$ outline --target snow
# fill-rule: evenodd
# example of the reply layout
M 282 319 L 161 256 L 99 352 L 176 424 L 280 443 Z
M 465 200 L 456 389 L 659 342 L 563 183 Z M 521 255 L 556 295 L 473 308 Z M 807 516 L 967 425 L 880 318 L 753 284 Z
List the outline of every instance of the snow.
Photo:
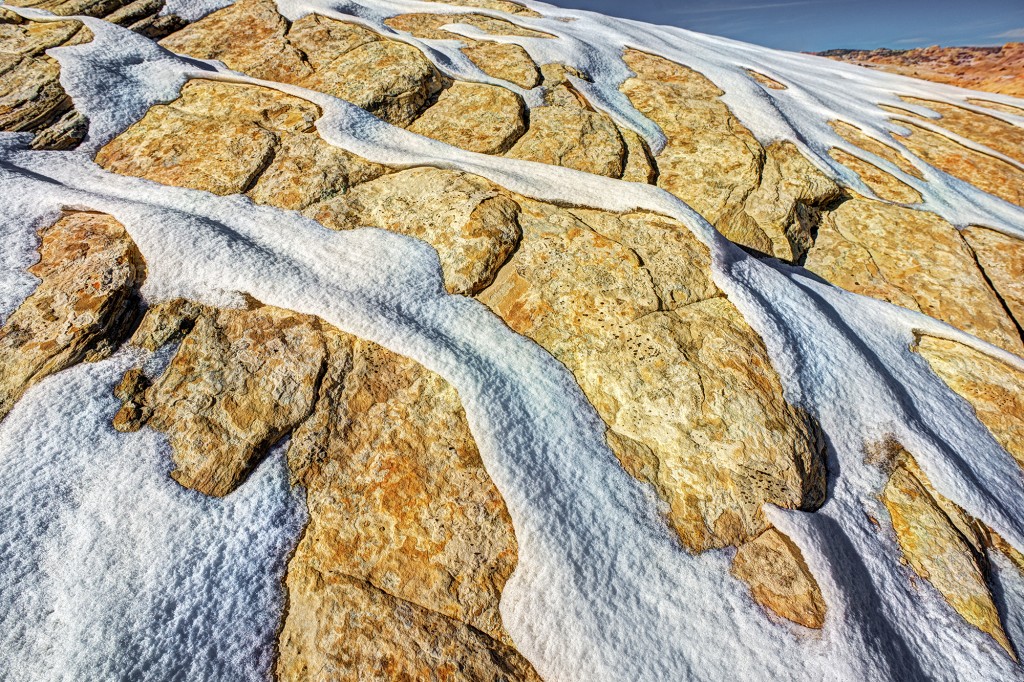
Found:
M 769 508 L 770 519 L 800 546 L 830 605 L 826 625 L 819 634 L 769 619 L 751 601 L 745 586 L 728 576 L 729 551 L 688 555 L 667 530 L 652 491 L 625 474 L 603 440 L 604 427 L 565 367 L 471 299 L 445 295 L 436 254 L 421 242 L 377 229 L 331 232 L 296 213 L 108 173 L 91 163 L 88 152 L 29 152 L 22 138 L 0 135 L 0 203 L 8 217 L 4 233 L 30 244 L 31 230 L 67 205 L 108 212 L 123 223 L 148 261 L 147 301 L 180 295 L 230 305 L 244 292 L 266 303 L 312 314 L 421 362 L 457 387 L 488 472 L 505 498 L 516 529 L 520 562 L 501 599 L 504 624 L 518 647 L 547 679 L 657 680 L 670 679 L 1024 679 L 1024 675 L 991 639 L 965 623 L 930 586 L 911 583 L 877 494 L 885 477 L 863 461 L 862 445 L 893 435 L 913 453 L 937 489 L 991 526 L 1018 549 L 1024 548 L 1024 476 L 963 401 L 947 389 L 911 348 L 919 332 L 957 340 L 1023 369 L 1024 361 L 923 315 L 839 290 L 796 268 L 752 258 L 725 240 L 687 205 L 662 190 L 539 164 L 466 152 L 388 125 L 348 103 L 298 87 L 250 79 L 216 64 L 179 58 L 118 27 L 83 18 L 97 36 L 93 43 L 50 51 L 62 63 L 62 83 L 93 124 L 86 150 L 96 149 L 154 102 L 172 99 L 183 81 L 197 77 L 263 85 L 313 101 L 323 109 L 317 128 L 326 141 L 377 162 L 399 167 L 433 165 L 476 173 L 519 193 L 554 203 L 622 211 L 639 208 L 681 219 L 712 251 L 715 280 L 765 340 L 790 400 L 818 417 L 830 441 L 828 502 L 814 515 Z M 832 145 L 868 159 L 921 190 L 927 206 L 959 225 L 974 223 L 1020 234 L 1023 211 L 939 172 L 900 148 L 927 178 L 924 183 L 836 138 L 826 120 L 838 117 L 881 139 L 892 126 L 876 104 L 900 104 L 897 93 L 963 104 L 972 93 L 692 33 L 528 3 L 546 18 L 497 15 L 558 39 L 515 39 L 540 61 L 558 60 L 583 68 L 595 81 L 577 83 L 590 99 L 657 145 L 661 133 L 618 95 L 624 45 L 665 55 L 703 72 L 725 91 L 729 106 L 761 140 L 789 138 L 831 173 L 867 194 L 866 188 L 826 155 Z M 96 479 L 63 473 L 56 463 L 86 461 L 103 452 L 144 452 L 152 465 L 162 444 L 154 434 L 119 435 L 109 431 L 109 386 L 126 360 L 72 369 L 35 388 L 0 427 L 0 443 L 36 472 L 54 468 L 54 485 Z M 296 524 L 278 519 L 290 509 L 271 468 L 224 501 L 204 501 L 178 490 L 154 472 L 127 472 L 120 491 L 129 498 L 137 485 L 204 505 L 191 524 L 217 523 L 216 504 L 254 500 L 266 505 L 239 524 L 229 512 L 218 533 L 253 531 L 251 542 L 269 543 L 249 554 L 223 552 L 220 565 L 230 602 L 259 557 L 277 567 Z M 0 626 L 61 648 L 88 668 L 92 641 L 77 637 L 98 622 L 108 628 L 107 609 L 57 609 L 65 629 L 54 631 L 42 603 L 76 604 L 75 580 L 51 568 L 47 592 L 3 593 Z M 97 493 L 53 521 L 51 507 L 16 501 L 37 499 L 31 476 L 0 483 L 26 527 L 43 528 L 41 547 L 14 547 L 16 567 L 94 544 L 64 537 L 102 539 L 117 506 Z M 148 594 L 181 594 L 178 575 L 162 582 L 138 571 L 122 547 L 99 542 L 82 560 L 103 562 L 107 581 L 94 592 L 117 604 L 122 582 Z M 309 11 L 358 20 L 390 35 L 382 19 L 404 11 L 465 12 L 437 3 L 365 1 L 302 3 L 281 0 L 282 11 L 292 20 Z M 149 642 L 151 657 L 195 661 L 198 679 L 225 677 L 222 657 L 197 655 L 195 638 L 188 631 Z M 479 78 L 451 44 L 399 36 L 420 46 L 453 76 Z M 1024 587 L 1017 572 L 998 569 L 1007 609 L 1018 614 Z M 2 263 L 5 303 L 24 294 L 20 259 Z M 131 633 L 165 632 L 151 609 L 132 622 Z M 788 85 L 785 91 L 764 91 L 745 72 L 750 67 Z M 265 622 L 240 641 L 248 647 L 273 635 Z M 272 588 L 252 610 L 276 618 Z M 227 648 L 239 638 L 211 627 L 210 641 Z M 165 554 L 152 565 L 189 566 L 196 562 Z M 155 516 L 164 506 L 140 495 L 140 508 Z M 234 623 L 228 606 L 217 614 L 221 628 Z M 199 542 L 182 529 L 175 546 Z M 248 528 L 276 519 L 279 526 Z
M 146 359 L 122 352 L 105 362 L 80 365 L 42 382 L 23 398 L 0 426 L 0 545 L 3 549 L 3 569 L 0 573 L 0 679 L 13 680 L 159 679 L 163 680 L 264 679 L 272 665 L 273 641 L 283 603 L 280 587 L 285 559 L 306 519 L 301 494 L 288 488 L 288 473 L 279 448 L 235 495 L 216 500 L 182 488 L 169 478 L 170 464 L 166 443 L 153 431 L 120 435 L 109 424 L 119 405 L 111 390 L 127 368 Z

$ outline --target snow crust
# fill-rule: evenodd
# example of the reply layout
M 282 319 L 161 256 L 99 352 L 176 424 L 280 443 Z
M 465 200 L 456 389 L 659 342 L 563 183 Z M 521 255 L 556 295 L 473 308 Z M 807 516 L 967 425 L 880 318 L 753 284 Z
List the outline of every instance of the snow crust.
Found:
M 715 280 L 765 340 L 790 399 L 819 418 L 830 442 L 828 502 L 815 514 L 768 509 L 771 520 L 800 546 L 830 606 L 826 627 L 815 633 L 769 619 L 752 603 L 745 587 L 727 575 L 728 551 L 690 555 L 680 548 L 663 522 L 654 493 L 624 473 L 603 440 L 604 427 L 569 373 L 540 347 L 516 335 L 478 302 L 445 294 L 436 254 L 421 242 L 372 228 L 337 234 L 293 212 L 254 205 L 244 197 L 221 197 L 106 173 L 90 161 L 88 152 L 25 152 L 24 139 L 0 135 L 0 199 L 12 233 L 44 222 L 65 206 L 110 212 L 125 225 L 150 267 L 144 293 L 150 301 L 180 295 L 225 305 L 244 292 L 270 304 L 308 313 L 415 359 L 448 379 L 459 391 L 482 456 L 512 515 L 519 546 L 519 566 L 502 594 L 502 618 L 515 643 L 545 678 L 554 680 L 777 679 L 821 680 L 1024 679 L 1024 675 L 991 639 L 965 623 L 930 586 L 911 582 L 877 495 L 885 477 L 863 462 L 862 445 L 893 435 L 913 453 L 938 490 L 987 523 L 1018 549 L 1024 548 L 1024 476 L 963 401 L 946 387 L 911 348 L 919 332 L 960 341 L 1024 369 L 1024 361 L 923 315 L 836 289 L 799 269 L 753 258 L 731 244 L 685 204 L 658 188 L 593 176 L 562 168 L 466 152 L 385 124 L 351 104 L 301 88 L 251 79 L 216 64 L 176 57 L 114 25 L 83 18 L 97 37 L 91 44 L 51 50 L 62 65 L 62 84 L 94 125 L 86 149 L 94 150 L 154 102 L 171 99 L 185 79 L 199 77 L 272 87 L 320 105 L 319 131 L 327 141 L 372 160 L 398 167 L 433 165 L 476 173 L 521 194 L 556 203 L 619 211 L 645 209 L 682 220 L 712 251 Z M 546 18 L 502 17 L 559 38 L 516 40 L 542 62 L 544 54 L 583 68 L 595 81 L 577 83 L 590 98 L 657 144 L 659 131 L 616 97 L 623 44 L 663 54 L 705 73 L 722 88 L 733 111 L 762 139 L 789 138 L 853 187 L 864 189 L 825 159 L 830 145 L 861 155 L 824 126 L 832 107 L 842 107 L 843 119 L 880 138 L 886 127 L 875 105 L 900 93 L 962 102 L 970 93 L 720 39 L 529 3 Z M 927 176 L 921 184 L 874 157 L 869 158 L 927 195 L 927 205 L 958 224 L 977 223 L 1019 233 L 1023 211 L 912 160 Z M 389 34 L 381 20 L 400 11 L 465 12 L 436 3 L 352 1 L 318 5 L 280 1 L 289 19 L 307 11 L 359 20 Z M 16 413 L 35 417 L 88 392 L 70 378 L 99 368 L 73 369 L 38 387 L 0 427 L 3 447 L 24 441 L 10 424 Z M 998 570 L 1009 611 L 1019 613 L 1024 586 L 1014 570 Z M 443 70 L 468 78 L 447 46 L 419 42 Z M 52 439 L 24 449 L 19 456 L 43 469 L 54 460 Z M 790 86 L 781 95 L 765 92 L 745 74 L 750 67 Z M 63 521 L 72 529 L 111 512 L 99 503 Z M 236 495 L 266 495 L 274 483 L 251 480 Z M 187 658 L 191 640 L 159 642 Z M 79 418 L 95 429 L 106 423 L 96 409 Z M 91 621 L 88 611 L 68 615 L 82 632 Z M 47 624 L 23 616 L 20 627 L 34 633 Z M 109 113 L 108 88 L 128 114 Z M 26 504 L 16 510 L 31 517 L 49 512 Z M 3 276 L 14 280 L 18 263 L 4 263 Z M 88 80 L 99 71 L 108 85 L 97 89 Z
M 111 390 L 126 369 L 142 360 L 123 352 L 104 362 L 81 365 L 52 377 L 30 390 L 0 425 L 0 539 L 3 557 L 0 583 L 0 678 L 12 681 L 131 679 L 178 680 L 254 680 L 266 678 L 272 664 L 273 640 L 283 604 L 280 586 L 285 560 L 306 517 L 301 495 L 288 488 L 288 474 L 280 448 L 259 467 L 246 486 L 230 497 L 216 500 L 180 487 L 170 479 L 169 447 L 154 431 L 120 435 L 109 424 L 119 405 Z

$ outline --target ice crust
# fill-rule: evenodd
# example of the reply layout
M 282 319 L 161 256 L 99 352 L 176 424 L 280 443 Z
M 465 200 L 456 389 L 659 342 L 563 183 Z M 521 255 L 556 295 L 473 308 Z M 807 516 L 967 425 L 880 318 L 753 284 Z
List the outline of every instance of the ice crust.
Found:
M 377 162 L 399 167 L 432 165 L 474 172 L 519 193 L 555 203 L 622 211 L 639 208 L 681 219 L 712 251 L 715 279 L 765 341 L 790 399 L 819 418 L 830 442 L 828 502 L 815 514 L 768 509 L 771 520 L 800 546 L 830 606 L 825 628 L 817 634 L 767 618 L 727 571 L 728 551 L 688 555 L 670 535 L 651 491 L 624 473 L 603 440 L 603 425 L 565 368 L 473 300 L 445 295 L 436 253 L 419 241 L 378 230 L 329 231 L 296 213 L 108 173 L 91 163 L 88 152 L 26 152 L 23 137 L 0 136 L 0 197 L 8 233 L 29 245 L 32 229 L 66 206 L 110 212 L 127 227 L 150 268 L 144 293 L 149 301 L 183 295 L 218 304 L 234 303 L 243 292 L 269 304 L 307 313 L 415 359 L 448 379 L 458 390 L 485 463 L 513 515 L 520 562 L 502 597 L 502 618 L 517 646 L 547 679 L 657 680 L 676 679 L 805 680 L 1024 679 L 1024 675 L 989 637 L 969 626 L 927 584 L 912 583 L 877 496 L 885 476 L 863 462 L 863 445 L 892 435 L 913 453 L 938 490 L 999 531 L 1015 548 L 1024 548 L 1024 480 L 1015 462 L 911 348 L 920 331 L 962 342 L 1022 368 L 1024 361 L 930 318 L 832 287 L 798 268 L 752 258 L 731 244 L 681 201 L 656 187 L 601 178 L 558 167 L 469 153 L 385 124 L 351 104 L 301 88 L 247 78 L 217 64 L 179 58 L 116 26 L 83 18 L 97 37 L 89 44 L 50 51 L 62 64 L 62 84 L 93 123 L 86 150 L 93 151 L 156 102 L 170 100 L 189 77 L 269 86 L 316 103 L 324 111 L 317 127 L 326 141 Z M 829 102 L 846 107 L 841 118 L 873 134 L 885 129 L 875 105 L 900 93 L 962 102 L 970 93 L 682 31 L 636 24 L 529 3 L 548 18 L 502 17 L 559 38 L 517 40 L 542 62 L 544 54 L 583 68 L 595 82 L 578 84 L 588 97 L 657 143 L 659 132 L 616 97 L 623 44 L 663 54 L 705 73 L 726 92 L 726 102 L 760 138 L 789 138 L 854 187 L 860 187 L 822 158 L 829 145 L 851 149 L 826 126 Z M 61 410 L 86 433 L 108 430 L 109 410 L 60 407 L 112 383 L 115 361 L 62 373 L 35 389 L 0 427 L 0 443 L 39 469 L 51 466 L 57 455 L 88 457 L 92 447 L 57 449 L 60 437 L 46 430 L 26 441 L 16 425 Z M 1016 233 L 1023 211 L 914 161 L 930 182 L 917 184 L 932 208 L 958 224 L 977 223 Z M 403 11 L 466 11 L 435 3 L 352 2 L 302 6 L 282 1 L 282 9 L 292 20 L 307 10 L 362 21 L 387 34 L 382 18 Z M 72 535 L 112 512 L 98 502 L 61 518 Z M 1007 611 L 1019 614 L 1024 587 L 1015 571 L 998 569 Z M 190 658 L 193 639 L 151 639 L 150 657 Z M 450 74 L 470 77 L 445 45 L 418 43 Z M 750 85 L 749 67 L 787 84 L 790 100 Z M 267 557 L 280 557 L 289 523 L 262 532 Z M 270 496 L 278 478 L 249 480 L 235 496 Z M 49 507 L 24 503 L 11 510 L 44 525 Z M 68 637 L 54 649 L 74 660 L 90 655 Z M 87 608 L 68 615 L 77 631 L 87 631 L 93 614 Z M 224 553 L 225 570 L 253 566 L 246 556 Z M 25 482 L 3 483 L 21 500 L 37 499 Z M 12 592 L 4 589 L 1 624 L 10 629 Z M 266 524 L 285 513 L 270 502 L 256 516 Z M 20 618 L 23 632 L 44 632 L 47 621 Z M 813 100 L 808 93 L 831 74 L 830 94 Z M 16 282 L 19 262 L 4 263 L 3 282 Z M 215 656 L 199 678 L 224 677 Z M 157 437 L 107 434 L 111 450 L 125 447 L 119 439 Z M 216 634 L 217 647 L 236 643 L 231 630 Z M 111 583 L 131 569 L 111 561 Z M 104 371 L 104 378 L 76 383 L 78 375 Z M 36 550 L 18 553 L 16 559 L 30 566 Z M 39 599 L 73 599 L 57 589 Z M 172 580 L 166 592 L 188 599 Z

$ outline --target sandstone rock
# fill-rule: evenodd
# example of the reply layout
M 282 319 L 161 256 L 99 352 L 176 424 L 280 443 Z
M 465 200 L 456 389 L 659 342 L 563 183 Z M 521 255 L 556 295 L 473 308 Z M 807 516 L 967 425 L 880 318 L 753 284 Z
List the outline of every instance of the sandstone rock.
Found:
M 360 185 L 344 196 L 310 207 L 307 213 L 326 226 L 335 229 L 351 229 L 365 224 L 422 239 L 438 250 L 446 286 L 451 293 L 473 294 L 487 286 L 519 242 L 520 230 L 517 219 L 519 207 L 509 194 L 478 177 L 456 171 L 427 168 L 414 168 Z
M 443 92 L 437 102 L 426 110 L 408 129 L 412 131 L 470 151 L 488 154 L 499 154 L 507 151 L 526 130 L 524 103 L 518 95 L 504 88 L 484 84 L 460 83 L 454 84 Z
M 1024 130 L 994 117 L 973 112 L 964 108 L 930 100 L 904 96 L 901 99 L 908 103 L 928 108 L 940 115 L 940 120 L 928 119 L 934 123 L 956 134 L 982 143 L 994 150 L 1024 163 Z
M 68 213 L 41 234 L 40 262 L 30 268 L 30 272 L 41 279 L 39 286 L 10 316 L 0 330 L 0 419 L 7 414 L 26 389 L 49 375 L 85 360 L 101 359 L 113 351 L 130 330 L 138 306 L 137 291 L 145 276 L 145 266 L 135 245 L 119 223 L 106 214 Z
M 429 98 L 441 89 L 441 77 L 431 63 L 416 49 L 403 43 L 385 39 L 362 27 L 314 15 L 308 15 L 290 25 L 277 11 L 273 0 L 242 0 L 191 25 L 162 41 L 162 45 L 173 51 L 204 59 L 219 59 L 232 68 L 256 77 L 304 86 L 347 100 L 396 125 L 405 126 L 412 122 Z
M 768 76 L 757 71 L 748 69 L 747 72 L 750 77 L 766 88 L 774 90 L 784 90 L 789 89 L 785 85 Z
M 952 504 L 947 500 L 941 505 L 924 474 L 904 451 L 883 492 L 882 498 L 891 517 L 896 537 L 906 560 L 917 574 L 936 588 L 955 610 L 968 622 L 994 638 L 1012 657 L 1016 657 L 1004 631 L 986 579 L 983 554 L 977 555 L 980 540 L 970 528 L 955 525 L 946 512 Z
M 397 599 L 374 587 L 345 576 L 322 575 L 313 571 L 301 572 L 290 570 L 286 581 L 289 592 L 288 618 L 280 636 L 280 655 L 276 668 L 277 676 L 284 681 L 302 681 L 312 679 L 349 680 L 448 680 L 462 682 L 521 680 L 540 680 L 527 661 L 511 648 L 460 622 Z
M 1024 467 L 1024 373 L 962 344 L 923 335 L 916 349 L 928 362 L 941 379 L 974 407 L 979 420 L 987 427 L 998 442 Z
M 233 69 L 258 78 L 298 84 L 313 73 L 313 68 L 298 49 L 291 45 L 286 37 L 288 22 L 277 12 L 274 0 L 242 0 L 215 12 L 162 40 L 160 44 L 171 51 L 202 59 L 218 59 Z M 324 49 L 334 41 L 326 42 Z
M 828 205 L 840 198 L 840 187 L 808 161 L 792 143 L 778 142 L 767 146 L 759 184 L 746 198 L 743 209 L 772 242 L 771 252 L 777 257 L 792 262 L 802 257 L 813 243 L 813 234 L 820 219 L 820 208 Z
M 526 17 L 537 17 L 542 15 L 520 4 L 506 0 L 426 0 L 430 2 L 441 2 L 452 5 L 487 9 L 504 12 L 511 14 L 515 14 Z
M 321 573 L 326 579 L 344 575 L 365 581 L 391 595 L 469 625 L 495 639 L 507 640 L 497 607 L 502 588 L 515 566 L 517 547 L 512 525 L 501 497 L 483 467 L 455 389 L 417 363 L 358 339 L 352 347 L 352 361 L 340 363 L 336 352 L 323 381 L 314 415 L 295 432 L 288 460 L 307 490 L 310 521 L 290 571 Z
M 1001 299 L 1007 311 L 1014 319 L 1019 327 L 1024 326 L 1024 243 L 1017 239 L 983 227 L 971 226 L 960 232 L 973 251 L 979 265 L 987 279 Z
M 808 269 L 844 289 L 877 298 L 930 315 L 1018 354 L 1024 354 L 1024 346 L 1013 322 L 975 264 L 973 254 L 955 228 L 933 214 L 856 197 L 847 201 L 826 215 L 819 228 L 817 238 L 806 259 Z
M 820 628 L 824 625 L 826 606 L 817 583 L 807 566 L 798 547 L 785 535 L 773 528 L 770 528 L 756 538 L 740 546 L 734 558 L 731 569 L 733 574 L 750 585 L 754 600 L 778 615 L 809 628 Z
M 859 175 L 862 181 L 882 200 L 898 203 L 911 204 L 920 203 L 922 198 L 919 192 L 905 183 L 878 167 L 868 162 L 862 160 L 840 149 L 832 149 L 828 152 L 835 160 L 851 169 Z
M 920 203 L 922 198 L 919 192 L 887 172 L 871 163 L 860 159 L 840 149 L 832 149 L 829 154 L 837 161 L 843 164 L 858 174 L 861 178 L 878 197 L 886 201 L 909 204 Z M 897 150 L 863 133 L 860 129 L 841 121 L 833 121 L 829 124 L 839 135 L 849 142 L 892 163 L 905 172 L 917 178 L 923 178 L 922 174 Z
M 178 101 L 152 107 L 145 117 L 98 152 L 96 162 L 111 171 L 143 177 L 166 184 L 189 187 L 226 195 L 249 190 L 255 201 L 297 210 L 347 190 L 351 185 L 381 176 L 387 169 L 332 146 L 321 139 L 313 127 L 320 110 L 306 101 L 266 88 L 193 79 L 183 87 Z
M 863 149 L 891 162 L 905 172 L 919 179 L 923 179 L 922 173 L 899 151 L 893 147 L 867 135 L 858 128 L 842 121 L 830 121 L 829 125 L 842 137 L 849 142 Z
M 84 131 L 68 131 L 64 117 L 73 116 L 72 103 L 59 82 L 60 67 L 55 60 L 44 54 L 44 50 L 57 46 L 78 44 L 92 39 L 92 34 L 77 21 L 31 22 L 0 8 L 0 131 L 38 133 L 32 145 L 36 148 L 65 148 L 76 145 L 84 136 Z
M 626 152 L 625 145 L 615 125 L 607 115 L 583 109 L 557 106 L 537 107 L 530 112 L 530 128 L 507 153 L 509 157 L 562 166 L 586 172 L 617 178 L 623 174 Z
M 1024 206 L 1024 172 L 999 159 L 974 151 L 948 138 L 907 122 L 899 122 L 911 131 L 908 136 L 894 136 L 921 158 L 938 169 L 957 177 L 1009 202 Z
M 469 43 L 476 42 L 462 36 L 443 29 L 444 25 L 462 24 L 469 25 L 483 32 L 498 36 L 515 36 L 537 38 L 551 38 L 548 34 L 526 28 L 509 21 L 479 14 L 448 14 L 411 13 L 394 16 L 386 20 L 386 25 L 398 30 L 405 31 L 417 37 L 432 39 L 447 39 L 458 40 Z
M 135 406 L 145 405 L 146 424 L 166 434 L 172 448 L 175 470 L 170 474 L 182 485 L 216 497 L 226 495 L 242 482 L 268 448 L 311 414 L 317 383 L 326 363 L 327 353 L 322 331 L 314 318 L 262 305 L 252 310 L 221 310 L 201 315 L 183 340 L 169 366 L 141 396 L 130 396 L 130 385 L 122 384 L 121 388 Z M 134 420 L 122 416 L 114 423 L 134 426 Z
M 332 63 L 330 67 L 316 72 L 301 84 L 351 102 L 395 125 L 406 126 L 414 120 L 429 98 L 441 89 L 441 77 L 432 64 L 416 48 L 393 41 L 380 40 L 361 45 Z
M 654 183 L 657 176 L 657 170 L 646 143 L 636 132 L 628 129 L 620 128 L 619 132 L 626 147 L 626 158 L 621 178 L 622 180 L 647 184 Z
M 525 201 L 520 221 L 524 232 L 523 243 L 481 298 L 515 330 L 539 342 L 572 371 L 581 387 L 610 429 L 609 442 L 630 472 L 651 482 L 671 507 L 670 521 L 688 547 L 696 551 L 744 542 L 767 528 L 759 508 L 766 501 L 788 507 L 814 508 L 823 499 L 824 469 L 817 429 L 805 414 L 787 405 L 761 342 L 724 298 L 703 299 L 718 292 L 708 279 L 707 252 L 683 227 L 660 218 L 638 214 L 614 228 L 615 215 L 597 219 L 592 212 L 571 212 Z
M 165 5 L 165 0 L 8 0 L 8 4 L 15 6 L 28 7 L 45 10 L 61 16 L 82 15 L 96 17 L 128 28 L 154 39 L 160 38 L 184 26 L 186 22 L 175 14 L 160 15 Z
M 389 171 L 384 167 L 328 144 L 315 133 L 283 135 L 272 160 L 247 194 L 258 203 L 269 204 L 286 209 L 301 210 L 312 204 L 329 199 L 356 185 L 379 177 Z
M 723 93 L 706 78 L 692 70 L 659 57 L 627 49 L 625 62 L 638 76 L 627 80 L 621 88 L 639 110 L 659 125 L 669 141 L 657 158 L 659 186 L 680 197 L 734 242 L 786 260 L 797 260 L 810 243 L 819 208 L 834 202 L 840 189 L 788 144 L 772 144 L 767 150 L 734 118 L 720 98 Z
M 540 81 L 540 74 L 535 64 L 526 51 L 520 45 L 483 41 L 472 41 L 471 45 L 464 47 L 461 51 L 482 70 L 490 76 L 508 81 L 526 89 L 536 87 Z

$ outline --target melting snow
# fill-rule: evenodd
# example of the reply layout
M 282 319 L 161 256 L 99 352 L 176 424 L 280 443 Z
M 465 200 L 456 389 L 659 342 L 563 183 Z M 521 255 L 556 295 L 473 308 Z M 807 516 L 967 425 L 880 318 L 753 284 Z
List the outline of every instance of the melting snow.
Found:
M 301 88 L 251 79 L 210 63 L 176 57 L 124 29 L 85 18 L 97 38 L 88 45 L 55 49 L 67 91 L 93 123 L 86 149 L 95 150 L 156 102 L 171 100 L 185 79 L 200 77 L 263 85 L 311 100 L 324 110 L 317 127 L 327 141 L 375 161 L 401 167 L 428 164 L 474 172 L 519 193 L 547 201 L 621 211 L 640 208 L 679 218 L 712 250 L 715 280 L 765 339 L 791 400 L 819 418 L 831 442 L 829 499 L 814 515 L 769 508 L 770 518 L 800 546 L 830 605 L 826 626 L 819 634 L 771 621 L 751 603 L 746 587 L 727 576 L 728 552 L 690 556 L 673 541 L 650 491 L 624 473 L 603 441 L 603 425 L 565 369 L 535 344 L 514 334 L 479 303 L 444 293 L 436 254 L 420 242 L 373 229 L 334 233 L 295 213 L 257 206 L 242 197 L 220 197 L 105 173 L 83 152 L 28 152 L 23 137 L 0 136 L 0 200 L 21 255 L 1 264 L 6 306 L 25 294 L 23 264 L 32 229 L 67 205 L 109 212 L 125 225 L 150 265 L 144 294 L 151 300 L 181 295 L 226 305 L 243 292 L 271 304 L 311 314 L 422 362 L 457 386 L 484 460 L 512 515 L 519 544 L 519 565 L 502 598 L 502 618 L 518 647 L 547 679 L 1024 679 L 994 641 L 969 626 L 928 586 L 913 587 L 891 534 L 872 525 L 866 517 L 888 518 L 876 496 L 884 476 L 863 462 L 862 445 L 892 434 L 912 452 L 938 489 L 1024 549 L 1024 478 L 1015 462 L 910 348 L 918 330 L 957 340 L 1023 368 L 1023 361 L 933 319 L 826 285 L 801 270 L 754 259 L 725 240 L 685 204 L 661 190 L 539 164 L 474 154 L 389 126 L 350 104 Z M 925 183 L 846 143 L 826 125 L 830 117 L 844 120 L 893 146 L 879 101 L 901 106 L 897 93 L 966 105 L 967 92 L 711 37 L 530 3 L 544 19 L 481 11 L 558 37 L 551 39 L 512 38 L 540 61 L 563 61 L 582 68 L 594 82 L 576 82 L 592 101 L 657 145 L 662 134 L 617 92 L 628 72 L 620 59 L 623 45 L 657 53 L 701 71 L 726 92 L 725 102 L 763 140 L 789 138 L 832 174 L 867 194 L 859 179 L 827 157 L 828 147 L 839 146 L 886 169 L 923 192 L 927 206 L 957 224 L 978 223 L 1020 235 L 1023 211 L 943 174 L 899 148 L 925 174 Z M 81 436 L 98 432 L 106 452 L 157 452 L 158 438 L 109 433 L 110 399 L 103 398 L 120 365 L 115 360 L 62 373 L 31 392 L 0 428 L 0 443 L 35 471 L 96 457 L 97 448 Z M 192 559 L 165 555 L 169 581 L 140 572 L 119 546 L 102 543 L 82 560 L 103 562 L 108 582 L 97 588 L 97 609 L 55 608 L 81 599 L 68 585 L 78 573 L 49 569 L 46 590 L 3 591 L 0 626 L 65 650 L 72 661 L 89 661 L 91 640 L 76 637 L 104 619 L 103 600 L 116 602 L 120 583 L 191 602 L 182 585 L 212 577 L 202 570 L 184 577 Z M 251 532 L 254 552 L 223 552 L 225 591 L 261 557 L 280 557 L 295 521 L 281 486 L 280 462 L 223 502 L 198 500 L 149 471 L 126 477 L 133 485 L 196 504 L 195 523 L 214 524 L 222 534 Z M 96 493 L 53 521 L 54 507 L 24 502 L 6 512 L 29 527 L 45 528 L 37 545 L 13 545 L 13 566 L 30 566 L 60 556 L 67 537 L 100 537 L 116 508 Z M 150 657 L 197 661 L 198 677 L 223 676 L 224 659 L 196 653 L 194 632 L 164 639 L 160 609 L 142 610 L 127 634 L 145 639 Z M 309 11 L 362 22 L 388 35 L 383 19 L 404 11 L 465 12 L 436 2 L 280 2 L 292 20 Z M 404 35 L 453 76 L 486 80 L 452 45 Z M 240 639 L 229 629 L 209 635 L 219 648 L 265 640 L 273 631 L 265 621 Z M 5 498 L 38 501 L 33 477 L 2 479 Z M 1015 613 L 1024 588 L 1017 573 L 999 568 L 1003 594 Z M 751 67 L 789 86 L 767 93 L 746 74 Z M 235 526 L 217 514 L 218 504 L 239 504 L 247 521 Z M 53 467 L 53 486 L 96 479 Z M 272 593 L 251 608 L 276 617 Z M 231 626 L 234 612 L 218 612 L 218 628 Z M 55 412 L 77 436 L 64 440 Z M 262 579 L 272 583 L 277 559 L 264 559 L 270 566 Z M 53 631 L 50 608 L 67 629 Z M 185 548 L 199 541 L 179 530 Z M 51 425 L 24 437 L 34 422 Z M 160 510 L 141 494 L 141 509 Z M 985 111 L 1020 125 L 1020 118 Z

